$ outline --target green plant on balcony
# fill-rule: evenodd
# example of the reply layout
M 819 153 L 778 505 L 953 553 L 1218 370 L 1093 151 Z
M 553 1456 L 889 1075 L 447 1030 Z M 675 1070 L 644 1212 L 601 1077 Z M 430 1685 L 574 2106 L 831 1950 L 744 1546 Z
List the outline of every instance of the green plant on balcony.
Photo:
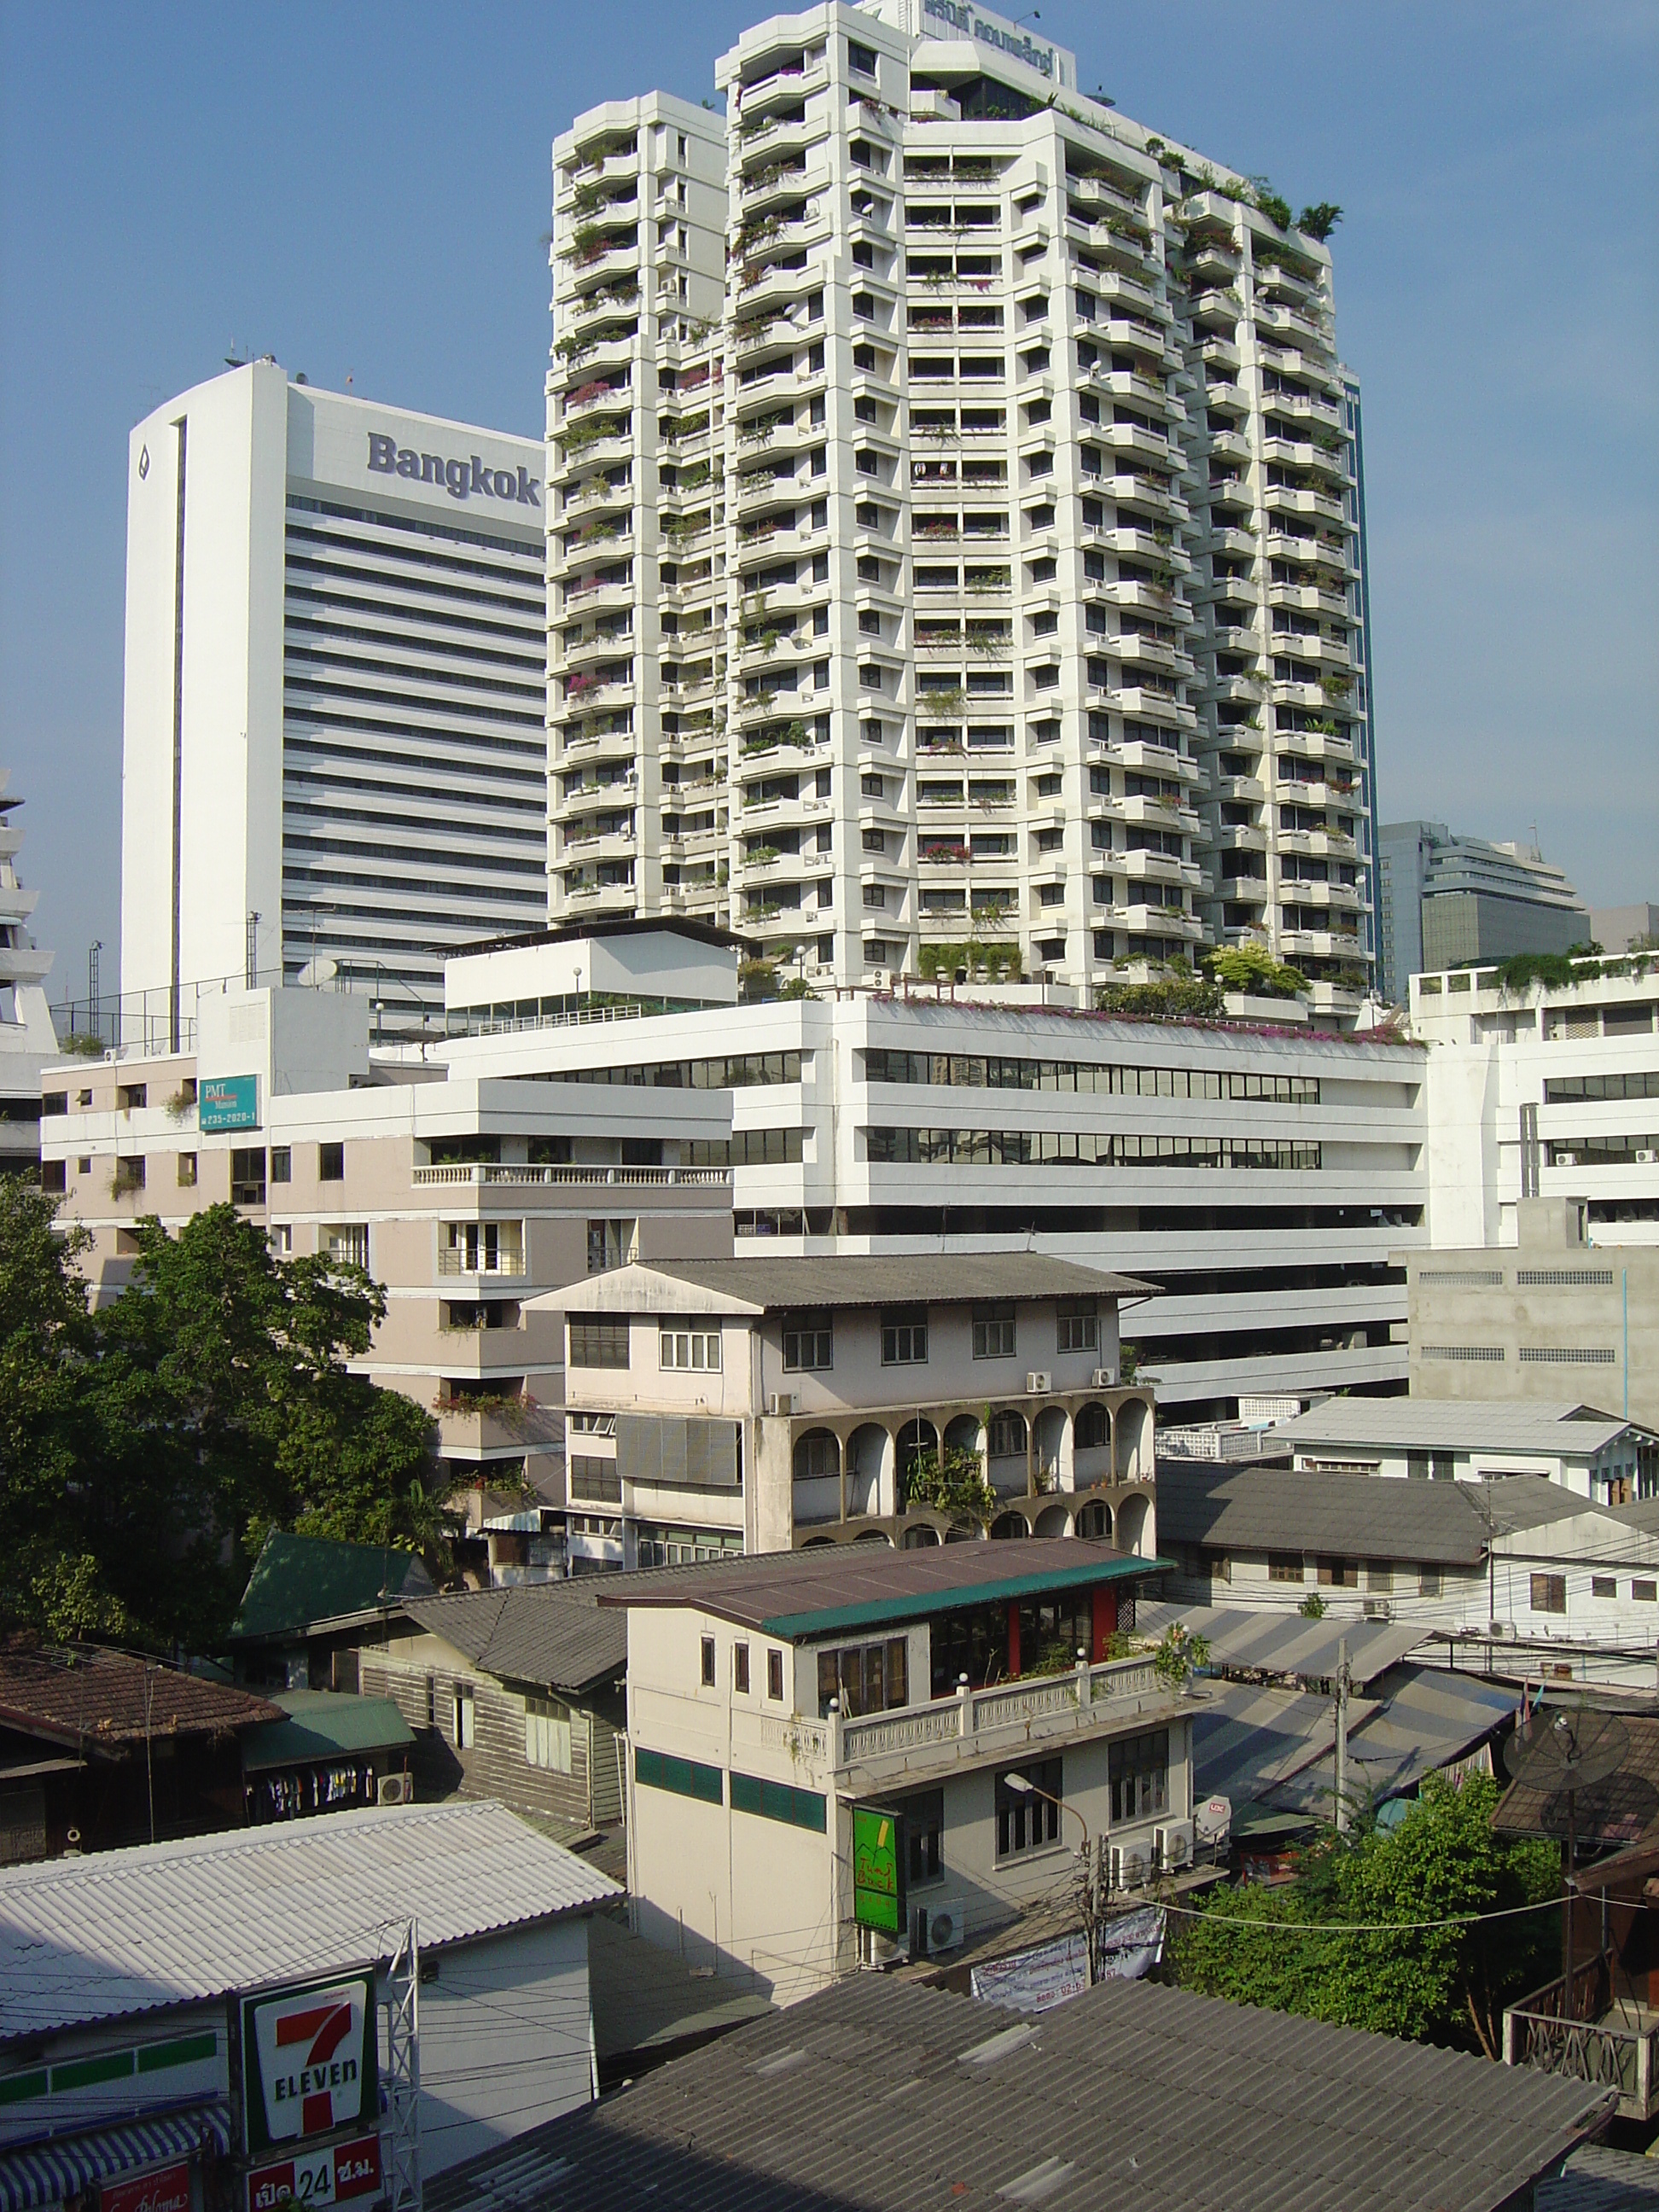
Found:
M 1224 994 L 1218 985 L 1188 975 L 1177 975 L 1145 982 L 1104 985 L 1097 991 L 1097 1010 L 1124 1018 L 1156 1020 L 1167 1019 L 1218 1018 L 1224 1012 Z
M 1307 992 L 1307 978 L 1295 968 L 1278 963 L 1264 947 L 1252 944 L 1213 950 L 1204 956 L 1203 964 L 1215 981 L 1231 990 L 1254 996 L 1291 1000 Z
M 111 1198 L 118 1200 L 144 1188 L 144 1177 L 141 1171 L 123 1163 L 118 1163 L 110 1178 L 109 1188 Z
M 902 1474 L 901 1511 L 918 1507 L 933 1510 L 954 1522 L 987 1528 L 1001 1510 L 1001 1502 L 986 1478 L 983 1466 L 977 1454 L 954 1445 L 915 1449 Z
M 169 1118 L 175 1125 L 182 1123 L 197 1103 L 194 1093 L 181 1087 L 170 1094 L 164 1103 L 164 1109 Z
M 924 861 L 939 864 L 960 864 L 965 862 L 969 856 L 967 846 L 957 842 L 934 842 L 924 844 L 921 856 Z
M 930 714 L 954 716 L 962 714 L 965 710 L 967 701 L 966 691 L 960 688 L 947 690 L 927 688 L 922 690 L 918 700 L 918 711 Z
M 776 862 L 781 856 L 781 849 L 769 842 L 749 847 L 745 855 L 746 863 L 752 866 L 766 866 Z
M 1018 944 L 972 938 L 964 941 L 947 942 L 921 947 L 919 957 L 920 973 L 929 981 L 952 975 L 960 968 L 973 980 L 1018 980 L 1024 969 Z
M 1342 698 L 1352 691 L 1354 680 L 1352 674 L 1344 671 L 1322 674 L 1320 679 L 1321 689 L 1328 697 Z
M 1328 240 L 1333 230 L 1342 219 L 1344 211 L 1339 204 L 1320 203 L 1304 206 L 1297 218 L 1295 227 L 1306 236 L 1322 243 Z
M 1210 1664 L 1211 1644 L 1202 1635 L 1192 1632 L 1179 1622 L 1171 1622 L 1153 1653 L 1152 1668 L 1158 1680 L 1178 1694 L 1184 1690 L 1193 1674 Z

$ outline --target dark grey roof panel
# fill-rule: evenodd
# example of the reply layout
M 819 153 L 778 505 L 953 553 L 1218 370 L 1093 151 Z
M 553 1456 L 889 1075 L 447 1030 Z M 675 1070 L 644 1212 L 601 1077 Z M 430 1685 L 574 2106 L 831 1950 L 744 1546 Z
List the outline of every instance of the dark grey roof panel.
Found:
M 483 1671 L 503 1679 L 575 1692 L 624 1675 L 626 1669 L 626 1616 L 597 1603 L 597 1594 L 580 1580 L 552 1584 L 528 1585 L 406 1601 L 401 1610 L 422 1628 L 447 1640 Z
M 437 2179 L 426 2192 L 429 2212 L 558 2204 L 561 2212 L 637 2212 L 641 2203 L 744 2212 L 907 2212 L 916 2207 L 1043 2203 L 1077 2212 L 1494 2212 L 1603 2125 L 1615 2093 L 1517 2068 L 1140 1983 L 1107 1983 L 1030 2022 L 1029 2036 L 984 2048 L 1019 2022 L 964 1997 L 882 1978 L 859 1975 L 659 2070 L 615 2098 L 539 2130 Z
M 1164 1550 L 1177 1543 L 1238 1552 L 1295 1551 L 1355 1558 L 1477 1565 L 1484 1555 L 1486 1528 L 1471 1485 L 1260 1468 L 1224 1472 L 1166 1460 L 1158 1463 L 1157 1533 Z

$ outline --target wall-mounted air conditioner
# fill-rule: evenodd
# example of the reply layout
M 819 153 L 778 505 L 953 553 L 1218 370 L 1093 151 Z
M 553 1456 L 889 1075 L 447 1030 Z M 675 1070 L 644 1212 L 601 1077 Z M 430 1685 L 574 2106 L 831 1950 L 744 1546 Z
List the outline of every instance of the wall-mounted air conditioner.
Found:
M 1191 1863 L 1193 1854 L 1193 1831 L 1189 1823 L 1176 1823 L 1154 1829 L 1154 1856 L 1158 1866 L 1164 1871 L 1176 1870 Z
M 1514 1623 L 1493 1620 L 1489 1622 L 1488 1633 L 1491 1638 L 1502 1639 L 1513 1639 L 1516 1634 Z
M 1637 1164 L 1659 1164 L 1659 1151 L 1652 1148 L 1644 1148 L 1636 1150 L 1634 1157 Z
M 415 1802 L 414 1778 L 407 1773 L 386 1774 L 378 1778 L 377 1802 L 380 1806 L 398 1806 L 411 1804 Z
M 1028 1395 L 1043 1395 L 1048 1393 L 1052 1387 L 1051 1373 L 1047 1370 L 1033 1370 L 1028 1372 L 1025 1385 Z
M 775 1418 L 791 1418 L 798 1412 L 798 1401 L 796 1393 L 775 1393 L 769 1395 L 767 1404 L 769 1415 Z
M 1127 1845 L 1112 1845 L 1109 1850 L 1109 1876 L 1110 1887 L 1114 1892 L 1133 1890 L 1139 1887 L 1144 1881 L 1146 1870 L 1145 1854 L 1138 1848 Z
M 1098 1389 L 1112 1389 L 1117 1387 L 1117 1375 L 1115 1370 L 1101 1368 L 1091 1370 L 1091 1387 Z
M 965 1939 L 965 1900 L 959 1899 L 949 1899 L 915 1906 L 912 1910 L 910 1949 L 913 1957 L 931 1955 L 961 1948 Z
M 1389 1621 L 1392 1615 L 1392 1604 L 1389 1599 L 1383 1597 L 1366 1597 L 1363 1602 L 1363 1613 L 1364 1620 L 1384 1622 Z

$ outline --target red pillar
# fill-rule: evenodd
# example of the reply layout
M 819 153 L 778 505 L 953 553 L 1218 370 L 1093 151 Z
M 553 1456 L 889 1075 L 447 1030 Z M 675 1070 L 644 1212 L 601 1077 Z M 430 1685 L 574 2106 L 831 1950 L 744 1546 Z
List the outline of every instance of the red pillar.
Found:
M 1019 1608 L 1018 1602 L 1010 1601 L 1007 1607 L 1008 1674 L 1011 1678 L 1018 1676 L 1021 1670 Z
M 1092 1661 L 1098 1664 L 1107 1657 L 1109 1639 L 1115 1632 L 1117 1625 L 1117 1600 L 1115 1588 L 1108 1583 L 1096 1585 L 1092 1592 Z

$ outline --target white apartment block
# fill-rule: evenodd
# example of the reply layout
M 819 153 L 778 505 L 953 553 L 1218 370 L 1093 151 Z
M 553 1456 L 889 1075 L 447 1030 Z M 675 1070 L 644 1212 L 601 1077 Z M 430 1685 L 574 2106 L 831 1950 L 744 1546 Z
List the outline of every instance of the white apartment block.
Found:
M 1426 1237 L 1425 1054 L 1421 1046 L 1224 1024 L 1133 1022 L 1046 1005 L 1037 986 L 1003 987 L 1000 1003 L 858 991 L 708 1011 L 664 1011 L 680 985 L 606 967 L 599 1004 L 578 1004 L 570 962 L 623 957 L 628 932 L 497 953 L 450 965 L 450 1038 L 441 1049 L 452 1077 L 489 1075 L 599 1086 L 604 1106 L 641 1091 L 717 1086 L 729 1091 L 735 1249 L 808 1258 L 835 1255 L 930 1258 L 943 1269 L 971 1254 L 1037 1252 L 1158 1285 L 1156 1297 L 1125 1300 L 1121 1330 L 1164 1407 L 1189 1419 L 1231 1411 L 1241 1395 L 1399 1388 L 1407 1378 L 1406 1300 L 1399 1251 Z
M 131 434 L 128 482 L 120 1041 L 176 1052 L 191 1048 L 198 986 L 337 980 L 383 1006 L 383 1027 L 409 1029 L 442 1005 L 441 950 L 540 924 L 546 907 L 543 447 L 536 442 L 313 389 L 266 359 L 215 377 L 152 412 Z
M 746 33 L 716 66 L 725 118 L 659 94 L 590 110 L 554 144 L 554 362 L 548 379 L 551 915 L 692 914 L 730 924 L 823 980 L 1012 963 L 1083 988 L 1218 942 L 1261 942 L 1311 976 L 1319 1012 L 1351 1016 L 1374 969 L 1371 763 L 1356 388 L 1335 356 L 1330 255 L 1317 240 L 1276 223 L 1244 183 L 1078 94 L 1073 57 L 986 11 L 888 0 L 777 16 Z
M 0 1172 L 33 1169 L 39 1157 L 40 1080 L 42 1066 L 58 1054 L 58 1041 L 44 987 L 54 955 L 37 949 L 28 925 L 40 894 L 21 884 L 15 866 L 22 833 L 13 817 L 22 799 L 8 794 L 9 771 L 0 770 Z

